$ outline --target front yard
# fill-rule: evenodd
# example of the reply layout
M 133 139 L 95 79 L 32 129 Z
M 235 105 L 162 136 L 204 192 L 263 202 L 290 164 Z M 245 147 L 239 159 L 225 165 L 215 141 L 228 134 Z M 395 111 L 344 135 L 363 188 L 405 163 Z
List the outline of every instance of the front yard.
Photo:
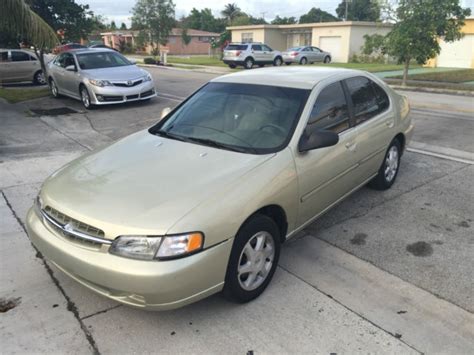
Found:
M 408 80 L 423 81 L 428 81 L 448 83 L 463 83 L 470 82 L 474 81 L 474 69 L 459 69 L 461 70 L 456 70 L 433 72 L 416 74 L 412 74 L 408 76 Z M 400 79 L 403 77 L 399 75 L 389 78 Z
M 47 86 L 39 88 L 40 87 L 24 88 L 0 88 L 0 97 L 6 100 L 11 103 L 15 103 L 19 102 L 33 99 L 49 95 L 49 90 Z

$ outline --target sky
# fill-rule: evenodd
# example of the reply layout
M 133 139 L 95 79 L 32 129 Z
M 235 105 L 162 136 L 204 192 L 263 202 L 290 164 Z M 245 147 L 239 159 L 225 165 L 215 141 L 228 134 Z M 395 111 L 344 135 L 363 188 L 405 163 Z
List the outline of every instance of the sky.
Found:
M 241 10 L 255 17 L 263 17 L 267 20 L 272 20 L 277 14 L 281 17 L 298 17 L 307 12 L 313 7 L 318 7 L 325 11 L 334 14 L 337 6 L 342 0 L 323 0 L 319 1 L 297 0 L 229 0 L 225 1 L 207 0 L 174 0 L 176 16 L 178 18 L 189 13 L 194 6 L 198 9 L 211 8 L 215 16 L 220 16 L 220 12 L 227 3 L 235 3 L 239 6 Z M 91 10 L 96 14 L 104 16 L 110 21 L 114 20 L 118 26 L 124 21 L 129 27 L 130 23 L 131 12 L 136 0 L 75 0 L 80 4 L 89 4 Z M 474 11 L 474 0 L 461 0 L 462 5 L 470 8 Z

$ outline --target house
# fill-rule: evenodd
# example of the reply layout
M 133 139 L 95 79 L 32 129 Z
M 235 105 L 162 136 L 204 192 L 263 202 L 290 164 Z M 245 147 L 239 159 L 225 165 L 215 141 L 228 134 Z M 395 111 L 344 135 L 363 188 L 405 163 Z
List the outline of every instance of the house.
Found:
M 182 36 L 182 29 L 178 28 L 173 28 L 169 36 L 167 46 L 160 46 L 160 50 L 167 50 L 169 54 L 174 55 L 210 54 L 211 48 L 211 39 L 218 40 L 220 35 L 219 33 L 190 29 L 187 30 L 187 34 L 190 38 L 190 42 L 186 45 L 183 41 Z M 118 49 L 121 41 L 124 41 L 140 52 L 151 54 L 152 47 L 148 45 L 138 49 L 137 38 L 139 31 L 114 31 L 110 32 L 101 33 L 102 38 L 105 45 Z
M 283 51 L 292 47 L 307 45 L 311 45 L 331 53 L 333 62 L 347 63 L 352 55 L 361 53 L 361 48 L 365 42 L 364 35 L 380 34 L 385 36 L 391 29 L 392 25 L 372 22 L 362 22 L 348 21 L 346 22 L 330 22 L 284 25 L 263 25 L 231 26 L 226 28 L 231 32 L 232 42 L 262 42 L 277 50 Z
M 474 68 L 474 17 L 470 17 L 465 20 L 465 25 L 461 30 L 464 34 L 463 38 L 457 41 L 448 43 L 440 39 L 441 53 L 435 58 L 430 60 L 425 66 L 431 67 L 444 67 L 467 68 Z

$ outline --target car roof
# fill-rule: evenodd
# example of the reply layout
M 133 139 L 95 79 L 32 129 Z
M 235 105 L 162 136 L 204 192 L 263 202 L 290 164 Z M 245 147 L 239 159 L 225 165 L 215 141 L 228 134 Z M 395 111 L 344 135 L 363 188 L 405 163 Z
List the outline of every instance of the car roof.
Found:
M 350 69 L 321 67 L 307 67 L 303 68 L 299 67 L 275 67 L 271 68 L 266 68 L 251 70 L 247 70 L 222 76 L 211 80 L 211 82 L 233 83 L 252 84 L 263 84 L 273 86 L 288 87 L 306 89 L 311 89 L 320 82 L 329 78 L 335 77 L 340 78 L 349 76 L 366 75 L 362 71 Z
M 80 48 L 68 50 L 63 53 L 67 53 L 80 54 L 86 53 L 90 53 L 109 52 L 115 52 L 114 50 L 107 48 L 90 48 L 86 47 L 88 48 Z

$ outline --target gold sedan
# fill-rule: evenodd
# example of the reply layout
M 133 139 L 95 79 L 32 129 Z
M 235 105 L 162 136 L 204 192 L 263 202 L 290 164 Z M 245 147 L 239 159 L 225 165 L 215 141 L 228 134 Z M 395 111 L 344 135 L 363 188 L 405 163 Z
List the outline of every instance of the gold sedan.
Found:
M 377 78 L 365 72 L 326 68 L 270 68 L 222 76 L 213 80 L 184 101 L 150 129 L 136 133 L 97 151 L 89 153 L 58 170 L 45 182 L 27 219 L 28 233 L 35 246 L 56 266 L 81 284 L 102 295 L 135 307 L 158 310 L 180 307 L 221 291 L 228 298 L 237 302 L 246 302 L 260 296 L 271 280 L 278 262 L 281 244 L 350 194 L 367 183 L 379 190 L 389 189 L 396 180 L 402 154 L 413 132 L 406 98 L 396 93 Z

